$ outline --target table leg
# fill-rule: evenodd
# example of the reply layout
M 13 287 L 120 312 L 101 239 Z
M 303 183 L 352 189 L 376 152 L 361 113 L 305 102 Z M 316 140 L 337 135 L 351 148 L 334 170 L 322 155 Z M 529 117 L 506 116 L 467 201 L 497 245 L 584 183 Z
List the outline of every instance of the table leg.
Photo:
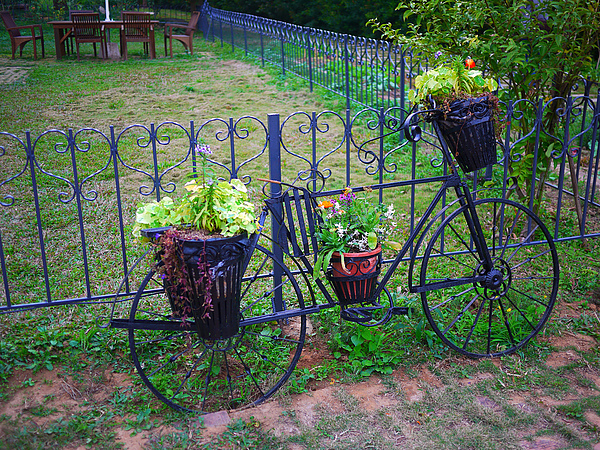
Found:
M 152 59 L 156 59 L 155 41 L 154 28 L 150 29 L 150 43 L 149 48 L 150 58 Z
M 65 55 L 65 46 L 64 42 L 65 38 L 65 29 L 56 27 L 54 29 L 55 46 L 56 50 L 56 56 L 57 60 L 62 59 Z

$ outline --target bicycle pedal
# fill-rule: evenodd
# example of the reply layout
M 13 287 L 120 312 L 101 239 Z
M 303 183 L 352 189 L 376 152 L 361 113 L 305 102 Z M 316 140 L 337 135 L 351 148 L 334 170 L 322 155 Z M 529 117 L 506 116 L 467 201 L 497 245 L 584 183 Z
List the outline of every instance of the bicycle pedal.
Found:
M 391 308 L 390 308 L 392 316 L 393 315 L 405 315 L 412 314 L 416 313 L 416 308 L 408 307 L 393 307 Z

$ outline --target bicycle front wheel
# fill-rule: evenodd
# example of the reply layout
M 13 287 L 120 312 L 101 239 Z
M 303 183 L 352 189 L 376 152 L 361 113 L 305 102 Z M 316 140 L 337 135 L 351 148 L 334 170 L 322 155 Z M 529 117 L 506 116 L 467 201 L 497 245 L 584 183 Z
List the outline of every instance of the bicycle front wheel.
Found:
M 306 334 L 306 316 L 302 292 L 293 274 L 269 251 L 257 245 L 244 276 L 241 288 L 241 322 L 237 333 L 230 338 L 217 340 L 203 339 L 197 331 L 192 317 L 184 321 L 174 314 L 161 279 L 154 270 L 150 271 L 141 285 L 132 305 L 129 322 L 129 341 L 132 358 L 138 373 L 146 386 L 162 401 L 174 409 L 191 412 L 212 412 L 224 409 L 234 409 L 261 403 L 275 393 L 291 375 L 302 352 Z M 274 313 L 274 299 L 277 294 L 283 299 L 289 318 L 280 321 Z M 275 271 L 280 275 L 273 277 Z
M 509 355 L 523 346 L 543 328 L 550 315 L 556 299 L 559 280 L 559 266 L 557 253 L 552 237 L 538 216 L 525 207 L 513 201 L 501 199 L 482 199 L 475 202 L 475 210 L 483 232 L 481 241 L 491 256 L 493 268 L 485 268 L 481 250 L 477 249 L 467 223 L 468 208 L 464 205 L 446 218 L 435 232 L 424 253 L 420 276 L 420 290 L 424 311 L 434 331 L 447 346 L 461 353 L 473 357 Z

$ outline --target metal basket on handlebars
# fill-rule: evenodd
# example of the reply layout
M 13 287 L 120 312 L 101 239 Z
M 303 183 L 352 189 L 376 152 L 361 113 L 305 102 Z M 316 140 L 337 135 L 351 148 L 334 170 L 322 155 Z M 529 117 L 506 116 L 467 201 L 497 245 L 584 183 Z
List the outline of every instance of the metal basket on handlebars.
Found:
M 439 126 L 439 131 L 446 142 L 449 150 L 455 158 L 462 170 L 467 173 L 481 169 L 497 162 L 495 131 L 492 107 L 487 96 L 482 97 L 456 100 L 451 103 L 449 112 L 440 111 L 432 116 Z

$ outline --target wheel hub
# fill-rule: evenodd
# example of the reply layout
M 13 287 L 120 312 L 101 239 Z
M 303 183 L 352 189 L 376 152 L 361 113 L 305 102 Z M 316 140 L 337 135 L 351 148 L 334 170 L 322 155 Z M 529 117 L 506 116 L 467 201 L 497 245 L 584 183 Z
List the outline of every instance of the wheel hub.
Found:
M 493 269 L 485 276 L 485 280 L 483 283 L 484 287 L 489 289 L 496 290 L 501 286 L 504 278 L 502 272 L 497 269 Z
M 508 290 L 510 288 L 512 277 L 511 271 L 509 266 L 504 260 L 494 260 L 494 266 L 491 270 L 486 271 L 481 264 L 478 268 L 478 273 L 484 276 L 484 280 L 480 282 L 478 287 L 483 288 L 483 292 L 479 292 L 487 298 L 494 297 L 505 294 Z

